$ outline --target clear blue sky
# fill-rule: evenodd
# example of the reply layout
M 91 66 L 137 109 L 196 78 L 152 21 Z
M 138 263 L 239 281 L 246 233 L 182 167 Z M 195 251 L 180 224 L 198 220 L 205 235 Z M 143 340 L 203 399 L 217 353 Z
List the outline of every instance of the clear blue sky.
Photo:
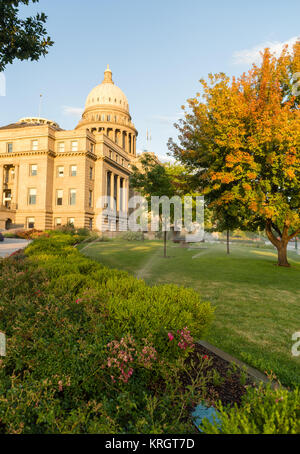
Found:
M 55 44 L 46 58 L 36 62 L 17 62 L 6 68 L 7 97 L 0 97 L 0 124 L 4 125 L 18 120 L 24 116 L 36 116 L 39 109 L 39 94 L 43 94 L 42 116 L 57 121 L 64 129 L 73 129 L 79 120 L 78 109 L 83 108 L 89 91 L 103 80 L 103 72 L 108 62 L 113 72 L 114 81 L 127 95 L 133 120 L 139 132 L 138 150 L 146 149 L 146 129 L 151 130 L 152 137 L 151 150 L 163 157 L 167 152 L 166 142 L 170 136 L 177 137 L 173 124 L 180 115 L 182 105 L 199 90 L 199 79 L 211 72 L 224 72 L 230 75 L 237 75 L 248 69 L 259 48 L 268 43 L 276 49 L 282 43 L 300 35 L 300 0 L 254 0 L 250 1 L 234 0 L 79 0 L 41 0 L 39 4 L 21 9 L 27 15 L 35 11 L 44 11 L 48 16 L 47 28 Z

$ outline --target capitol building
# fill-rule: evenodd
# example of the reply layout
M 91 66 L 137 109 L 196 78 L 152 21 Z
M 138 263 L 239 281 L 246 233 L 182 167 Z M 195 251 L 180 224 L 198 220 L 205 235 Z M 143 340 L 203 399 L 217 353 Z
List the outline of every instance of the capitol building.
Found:
M 98 220 L 103 208 L 98 202 L 104 195 L 114 199 L 116 206 L 116 223 L 126 216 L 128 209 L 129 180 L 131 163 L 136 157 L 136 140 L 138 134 L 130 116 L 128 100 L 122 90 L 114 84 L 109 66 L 104 74 L 104 81 L 94 88 L 88 96 L 82 117 L 75 129 L 70 131 L 61 129 L 57 123 L 41 118 L 23 118 L 17 122 L 0 128 L 0 229 L 18 228 L 52 229 L 69 223 L 78 228 L 100 229 Z

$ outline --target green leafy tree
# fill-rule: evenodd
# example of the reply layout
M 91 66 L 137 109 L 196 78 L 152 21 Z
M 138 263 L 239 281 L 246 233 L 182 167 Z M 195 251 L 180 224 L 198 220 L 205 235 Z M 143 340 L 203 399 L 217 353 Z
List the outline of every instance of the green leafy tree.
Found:
M 11 64 L 15 59 L 37 61 L 41 56 L 45 56 L 48 52 L 48 50 L 54 43 L 48 35 L 44 26 L 48 17 L 43 13 L 23 19 L 19 18 L 19 7 L 23 5 L 29 5 L 30 0 L 17 0 L 13 1 L 5 0 L 0 1 L 0 72 L 4 71 L 7 64 Z M 32 0 L 32 3 L 36 3 L 40 0 Z
M 231 207 L 227 207 L 221 206 L 214 210 L 212 218 L 213 226 L 212 231 L 219 232 L 226 232 L 227 254 L 230 254 L 230 233 L 234 230 L 239 227 L 239 219 L 235 210 Z
M 153 155 L 149 153 L 144 153 L 139 160 L 138 165 L 132 166 L 132 174 L 130 178 L 130 184 L 134 189 L 142 194 L 147 200 L 149 208 L 151 207 L 151 198 L 155 196 L 160 197 L 166 196 L 172 198 L 176 193 L 174 186 L 172 184 L 172 177 L 167 171 L 165 166 L 159 163 Z M 164 229 L 164 257 L 167 258 L 167 231 Z M 164 226 L 161 210 L 160 212 L 160 218 L 162 226 Z

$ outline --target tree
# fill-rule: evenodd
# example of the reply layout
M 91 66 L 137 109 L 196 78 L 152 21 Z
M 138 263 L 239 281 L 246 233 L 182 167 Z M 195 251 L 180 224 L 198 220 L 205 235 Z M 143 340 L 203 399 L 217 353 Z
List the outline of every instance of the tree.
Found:
M 144 153 L 139 160 L 138 166 L 134 165 L 132 167 L 133 172 L 130 178 L 130 184 L 134 189 L 142 194 L 146 199 L 150 208 L 151 206 L 151 197 L 156 196 L 160 197 L 165 196 L 171 198 L 175 195 L 175 191 L 171 181 L 171 177 L 167 172 L 165 166 L 159 163 L 153 155 L 149 153 Z M 167 231 L 164 229 L 164 257 L 167 258 Z
M 231 211 L 231 207 L 223 206 L 218 206 L 213 212 L 212 219 L 213 227 L 212 231 L 218 232 L 222 232 L 226 231 L 226 238 L 227 254 L 230 255 L 230 231 L 232 231 L 239 227 L 239 218 L 236 213 Z
M 48 52 L 48 48 L 54 44 L 50 37 L 47 36 L 47 32 L 44 27 L 47 17 L 44 13 L 22 19 L 18 16 L 20 4 L 29 5 L 30 0 L 0 1 L 0 72 L 4 71 L 7 64 L 11 64 L 15 59 L 37 61 L 41 56 L 45 56 Z M 37 3 L 40 0 L 32 0 L 33 3 Z
M 300 40 L 295 45 L 291 54 L 285 46 L 280 57 L 276 58 L 268 49 L 263 52 L 261 66 L 255 65 L 246 73 L 237 79 L 228 77 L 224 74 L 210 75 L 208 82 L 201 80 L 203 94 L 189 100 L 185 116 L 176 126 L 179 131 L 179 144 L 169 139 L 169 148 L 175 157 L 197 175 L 198 185 L 203 192 L 210 207 L 225 207 L 234 204 L 240 215 L 240 225 L 250 230 L 265 229 L 269 239 L 278 250 L 278 266 L 289 266 L 287 258 L 287 243 L 300 233 L 300 112 L 299 107 L 300 97 L 295 88 L 295 74 L 300 72 Z

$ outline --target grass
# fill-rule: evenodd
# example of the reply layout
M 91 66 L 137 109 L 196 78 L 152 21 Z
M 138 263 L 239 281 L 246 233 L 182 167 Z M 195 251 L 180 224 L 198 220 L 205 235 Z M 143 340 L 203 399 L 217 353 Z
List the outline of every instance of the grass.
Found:
M 198 249 L 186 249 L 169 242 L 168 249 L 169 259 L 162 258 L 162 245 L 161 241 L 127 242 L 118 238 L 106 243 L 95 243 L 84 249 L 84 254 L 108 266 L 125 270 L 151 284 L 175 283 L 187 287 L 192 287 L 200 293 L 203 300 L 209 300 L 216 309 L 214 322 L 207 340 L 222 349 L 262 371 L 273 371 L 284 385 L 300 385 L 300 357 L 293 357 L 291 351 L 293 343 L 292 334 L 300 330 L 300 256 L 293 252 L 289 252 L 289 259 L 292 267 L 288 269 L 275 266 L 277 256 L 276 251 L 270 248 L 258 248 L 245 245 L 232 245 L 232 252 L 230 256 L 226 255 L 225 245 L 217 244 L 204 244 Z

